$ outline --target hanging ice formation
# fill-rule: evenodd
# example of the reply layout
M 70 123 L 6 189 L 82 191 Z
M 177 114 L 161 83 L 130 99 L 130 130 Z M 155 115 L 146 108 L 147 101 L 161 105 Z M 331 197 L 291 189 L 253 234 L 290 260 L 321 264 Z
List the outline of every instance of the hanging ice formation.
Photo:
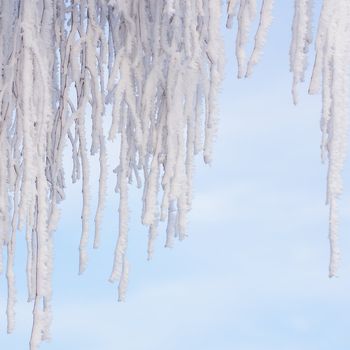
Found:
M 100 239 L 99 231 L 106 191 L 107 165 L 106 142 L 118 138 L 120 142 L 119 164 L 116 168 L 116 189 L 119 194 L 119 231 L 110 281 L 119 281 L 119 300 L 124 299 L 128 273 L 126 253 L 128 237 L 128 184 L 136 178 L 137 186 L 143 188 L 142 223 L 149 228 L 148 253 L 151 257 L 159 221 L 167 221 L 166 245 L 171 246 L 175 237 L 182 239 L 186 236 L 186 215 L 191 206 L 191 187 L 194 155 L 202 153 L 206 163 L 211 162 L 213 141 L 217 127 L 216 96 L 222 78 L 224 54 L 220 28 L 222 6 L 220 1 L 210 0 L 0 0 L 0 146 L 0 254 L 6 251 L 7 264 L 0 267 L 6 271 L 8 287 L 7 316 L 9 333 L 14 327 L 15 281 L 13 267 L 17 232 L 24 230 L 27 243 L 27 270 L 28 300 L 34 302 L 33 323 L 30 349 L 36 350 L 41 341 L 48 338 L 51 315 L 52 236 L 59 216 L 58 203 L 64 199 L 65 177 L 62 161 L 64 146 L 68 141 L 71 145 L 73 166 L 72 181 L 82 180 L 83 205 L 79 272 L 83 272 L 87 265 L 88 219 L 90 215 L 89 172 L 89 155 L 98 155 L 100 166 L 98 206 L 95 215 L 95 232 L 94 247 L 98 247 Z M 341 169 L 344 162 L 348 111 L 350 2 L 346 0 L 324 0 L 316 38 L 316 56 L 310 86 L 310 94 L 322 90 L 322 156 L 328 159 L 327 203 L 330 207 L 331 277 L 335 274 L 338 257 L 336 201 L 341 191 Z M 272 17 L 273 0 L 228 0 L 227 5 L 227 28 L 237 19 L 236 50 L 239 77 L 248 76 L 259 59 Z M 307 51 L 311 42 L 312 0 L 296 0 L 290 52 L 290 63 L 293 76 L 293 99 L 297 101 L 296 85 L 303 80 L 307 66 Z M 261 5 L 260 20 L 255 36 L 255 46 L 249 58 L 244 55 L 250 27 L 256 16 L 257 7 Z M 87 131 L 86 118 L 91 118 L 92 128 Z

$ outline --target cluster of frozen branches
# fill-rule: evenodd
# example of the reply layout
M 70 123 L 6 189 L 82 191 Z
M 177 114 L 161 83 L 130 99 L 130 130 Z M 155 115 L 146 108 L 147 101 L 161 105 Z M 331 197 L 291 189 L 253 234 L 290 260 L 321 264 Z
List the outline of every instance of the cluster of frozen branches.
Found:
M 110 281 L 119 281 L 119 299 L 124 300 L 128 274 L 128 264 L 126 256 L 128 236 L 128 185 L 134 181 L 143 191 L 142 223 L 149 228 L 148 256 L 151 256 L 159 222 L 166 221 L 166 246 L 172 246 L 174 238 L 184 239 L 186 232 L 186 215 L 191 206 L 192 177 L 195 154 L 202 153 L 206 163 L 211 162 L 213 141 L 217 126 L 216 97 L 223 73 L 224 60 L 223 45 L 220 31 L 222 3 L 214 0 L 0 0 L 0 146 L 0 254 L 6 251 L 7 265 L 3 268 L 0 256 L 0 270 L 5 269 L 8 284 L 7 318 L 9 333 L 14 327 L 15 282 L 13 267 L 17 232 L 25 232 L 27 243 L 27 271 L 28 299 L 34 303 L 31 349 L 36 350 L 41 341 L 48 338 L 51 315 L 52 236 L 59 216 L 58 203 L 64 199 L 65 177 L 62 161 L 64 146 L 70 142 L 72 155 L 72 182 L 81 180 L 83 199 L 79 272 L 83 273 L 87 264 L 87 247 L 90 229 L 89 155 L 98 155 L 100 167 L 99 191 L 95 223 L 94 247 L 99 247 L 101 222 L 106 193 L 107 167 L 106 141 L 118 138 L 120 145 L 119 163 L 116 167 L 116 190 L 119 194 L 119 229 Z M 324 0 L 316 42 L 316 59 L 309 92 L 315 92 L 323 85 L 322 150 L 329 158 L 328 199 L 331 208 L 330 233 L 332 245 L 331 275 L 335 274 L 337 225 L 336 220 L 336 200 L 341 190 L 340 172 L 344 158 L 347 114 L 349 45 L 350 2 Z M 272 17 L 273 0 L 228 0 L 227 5 L 227 27 L 231 28 L 237 18 L 236 51 L 239 77 L 249 76 L 261 53 Z M 296 102 L 296 85 L 304 79 L 308 46 L 311 42 L 312 0 L 296 0 L 291 49 L 291 69 L 294 75 L 293 95 Z M 255 36 L 255 44 L 249 59 L 245 55 L 250 27 L 256 17 L 257 7 L 261 6 L 260 19 Z
M 321 128 L 322 134 L 321 151 L 322 161 L 328 160 L 327 194 L 326 201 L 330 208 L 329 221 L 329 236 L 331 251 L 329 270 L 329 277 L 336 276 L 339 260 L 338 237 L 338 223 L 337 200 L 342 191 L 342 183 L 341 174 L 346 154 L 347 139 L 348 131 L 350 79 L 349 80 L 350 58 L 350 2 L 346 0 L 333 1 L 329 0 L 324 0 L 319 19 L 315 45 L 316 53 L 309 89 L 310 95 L 322 91 L 322 109 Z M 304 81 L 307 65 L 307 55 L 309 46 L 312 41 L 312 18 L 313 0 L 296 0 L 292 31 L 293 35 L 290 50 L 290 64 L 293 75 L 293 85 L 292 90 L 294 102 L 297 103 L 297 94 L 296 87 L 298 83 Z
M 337 200 L 342 191 L 342 180 L 341 173 L 346 155 L 349 111 L 350 67 L 350 2 L 346 0 L 333 1 L 329 0 L 317 1 L 322 4 L 318 25 L 315 43 L 315 57 L 309 87 L 309 94 L 322 93 L 322 108 L 321 129 L 322 133 L 321 150 L 322 161 L 328 161 L 327 195 L 326 202 L 330 209 L 329 220 L 330 259 L 329 270 L 329 277 L 336 276 L 339 260 L 338 237 L 338 219 Z M 272 17 L 273 0 L 261 0 L 260 20 L 255 37 L 255 45 L 249 60 L 245 57 L 245 46 L 247 42 L 250 26 L 255 17 L 257 1 L 253 0 L 230 0 L 227 7 L 228 15 L 227 27 L 231 27 L 233 17 L 237 16 L 236 54 L 238 66 L 238 77 L 249 76 L 261 53 Z M 293 75 L 292 92 L 294 104 L 298 102 L 297 87 L 299 83 L 304 82 L 308 67 L 308 59 L 309 47 L 313 40 L 313 29 L 314 21 L 313 14 L 314 6 L 317 0 L 294 0 L 294 15 L 292 25 L 292 38 L 290 48 L 290 69 Z
M 100 163 L 99 191 L 97 211 L 95 215 L 95 248 L 99 245 L 101 216 L 105 201 L 107 168 L 106 139 L 113 140 L 118 137 L 120 141 L 120 155 L 116 170 L 116 190 L 119 194 L 119 232 L 110 280 L 119 282 L 119 300 L 124 298 L 128 272 L 126 255 L 128 236 L 128 184 L 135 179 L 139 187 L 143 187 L 143 201 L 142 222 L 149 227 L 148 255 L 151 255 L 159 221 L 167 221 L 166 245 L 171 247 L 174 237 L 184 238 L 186 233 L 186 215 L 191 205 L 191 186 L 194 155 L 203 151 L 206 163 L 211 159 L 211 147 L 216 128 L 215 98 L 222 77 L 224 53 L 220 31 L 221 5 L 209 0 L 183 1 L 159 1 L 155 0 L 133 1 L 73 0 L 0 1 L 1 82 L 0 106 L 1 110 L 0 205 L 1 221 L 0 246 L 7 248 L 8 314 L 8 333 L 14 329 L 15 284 L 13 266 L 17 230 L 25 229 L 28 249 L 27 271 L 29 300 L 34 302 L 34 319 L 30 349 L 36 349 L 41 340 L 48 338 L 51 310 L 52 234 L 58 218 L 58 203 L 64 198 L 65 178 L 62 163 L 64 145 L 71 142 L 73 167 L 72 176 L 73 183 L 81 178 L 83 201 L 79 272 L 83 272 L 86 267 L 90 209 L 89 176 L 89 154 L 98 155 Z M 87 120 L 90 116 L 92 128 L 87 130 Z M 104 125 L 109 125 L 105 135 Z

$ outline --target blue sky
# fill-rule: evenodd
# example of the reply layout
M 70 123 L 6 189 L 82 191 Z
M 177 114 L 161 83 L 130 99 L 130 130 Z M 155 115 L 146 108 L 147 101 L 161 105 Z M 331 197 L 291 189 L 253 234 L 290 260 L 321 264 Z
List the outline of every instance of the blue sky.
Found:
M 80 236 L 81 189 L 78 184 L 68 187 L 67 199 L 63 205 L 60 226 L 55 235 L 54 314 L 52 341 L 41 346 L 43 350 L 73 349 L 78 350 L 234 350 L 348 350 L 350 346 L 349 322 L 350 314 L 350 219 L 350 183 L 346 180 L 350 167 L 344 170 L 345 192 L 340 202 L 341 215 L 340 234 L 342 261 L 338 278 L 328 279 L 328 209 L 324 206 L 325 194 L 326 166 L 320 162 L 320 96 L 306 96 L 307 85 L 300 86 L 300 101 L 298 107 L 292 104 L 288 58 L 292 5 L 276 1 L 274 21 L 262 59 L 251 78 L 239 81 L 235 77 L 236 66 L 233 55 L 233 33 L 225 33 L 227 56 L 226 76 L 220 96 L 220 129 L 215 146 L 213 166 L 206 166 L 198 159 L 194 185 L 195 200 L 189 218 L 188 238 L 171 249 L 163 249 L 164 235 L 160 234 L 153 260 L 146 262 L 147 230 L 139 224 L 140 209 L 138 191 L 132 190 L 129 255 L 131 264 L 130 279 L 126 303 L 117 303 L 117 287 L 107 282 L 111 267 L 117 230 L 117 198 L 112 192 L 113 180 L 110 176 L 110 192 L 103 224 L 102 247 L 98 250 L 91 250 L 88 269 L 83 276 L 78 276 L 78 247 Z M 5 278 L 0 279 L 0 349 L 27 349 L 31 319 L 31 306 L 26 303 L 24 272 L 24 237 L 19 237 L 16 265 L 18 294 L 16 331 L 8 337 L 5 333 Z

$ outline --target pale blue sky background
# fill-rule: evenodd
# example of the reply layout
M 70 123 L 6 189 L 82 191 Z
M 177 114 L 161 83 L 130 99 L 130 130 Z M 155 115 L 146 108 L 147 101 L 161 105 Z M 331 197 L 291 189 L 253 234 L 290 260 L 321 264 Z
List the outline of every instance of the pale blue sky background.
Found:
M 308 350 L 348 350 L 350 346 L 350 198 L 349 165 L 344 172 L 346 191 L 341 201 L 340 240 L 343 256 L 338 278 L 328 280 L 328 209 L 324 206 L 326 167 L 321 165 L 319 146 L 320 97 L 306 97 L 306 85 L 300 88 L 300 104 L 293 107 L 290 91 L 291 81 L 288 63 L 292 2 L 276 1 L 275 16 L 263 57 L 251 79 L 239 81 L 235 78 L 236 67 L 233 55 L 233 33 L 225 33 L 228 60 L 225 79 L 220 97 L 220 129 L 216 144 L 213 166 L 205 167 L 199 158 L 195 179 L 195 199 L 189 219 L 189 238 L 171 250 L 163 248 L 164 234 L 160 234 L 154 260 L 146 262 L 147 230 L 139 224 L 140 210 L 137 191 L 132 192 L 129 257 L 131 262 L 130 281 L 126 303 L 117 303 L 117 287 L 106 282 L 111 268 L 117 229 L 117 198 L 112 192 L 112 178 L 103 226 L 102 247 L 96 251 L 91 250 L 88 271 L 82 276 L 77 276 L 80 232 L 81 190 L 79 185 L 69 186 L 59 228 L 55 235 L 54 305 L 53 340 L 42 345 L 43 350 Z M 31 306 L 26 303 L 24 272 L 24 240 L 21 236 L 16 260 L 18 295 L 16 331 L 10 336 L 5 335 L 5 278 L 0 278 L 0 350 L 27 350 L 31 318 Z

